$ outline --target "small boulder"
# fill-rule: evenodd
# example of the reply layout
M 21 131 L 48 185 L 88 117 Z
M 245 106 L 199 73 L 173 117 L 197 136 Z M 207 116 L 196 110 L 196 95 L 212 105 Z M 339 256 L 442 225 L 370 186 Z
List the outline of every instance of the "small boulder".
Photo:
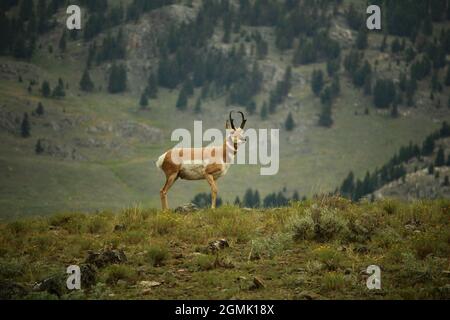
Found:
M 175 211 L 177 213 L 185 214 L 197 211 L 198 210 L 200 209 L 198 208 L 199 207 L 192 203 L 188 203 L 188 204 L 183 205 L 176 208 Z
M 81 287 L 82 289 L 87 288 L 89 288 L 96 285 L 97 279 L 97 269 L 94 265 L 88 264 L 84 264 L 80 266 L 81 278 Z
M 49 293 L 57 296 L 60 297 L 67 292 L 68 288 L 67 290 L 66 275 L 62 273 L 47 278 L 37 283 L 33 286 L 33 290 L 36 291 L 45 291 Z
M 142 281 L 138 284 L 144 288 L 147 289 L 160 286 L 162 284 L 161 282 L 153 281 Z
M 303 300 L 318 300 L 322 298 L 319 294 L 313 292 L 307 291 L 306 290 L 301 292 L 300 292 L 297 297 L 298 299 Z
M 227 240 L 225 239 L 218 239 L 220 240 L 216 240 L 209 243 L 208 248 L 207 248 L 209 252 L 216 253 L 219 251 L 229 247 L 229 244 Z
M 119 224 L 115 226 L 114 229 L 115 232 L 119 232 L 124 231 L 126 230 L 126 226 L 123 224 Z
M 85 263 L 94 265 L 99 268 L 101 268 L 111 264 L 118 264 L 126 262 L 127 258 L 123 250 L 115 250 L 107 249 L 99 252 L 89 251 Z

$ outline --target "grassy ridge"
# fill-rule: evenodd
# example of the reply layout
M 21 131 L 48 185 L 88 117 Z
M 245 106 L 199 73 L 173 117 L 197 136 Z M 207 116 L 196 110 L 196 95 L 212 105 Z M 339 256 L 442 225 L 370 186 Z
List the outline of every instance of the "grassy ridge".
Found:
M 293 203 L 290 207 L 267 210 L 249 210 L 232 207 L 224 207 L 214 211 L 206 210 L 183 215 L 172 212 L 165 213 L 133 207 L 116 215 L 106 212 L 95 214 L 60 214 L 42 218 L 33 218 L 0 224 L 0 282 L 11 281 L 29 290 L 33 284 L 55 274 L 61 274 L 70 264 L 83 264 L 90 250 L 98 251 L 105 248 L 122 249 L 128 258 L 126 263 L 108 265 L 98 269 L 96 283 L 89 289 L 61 294 L 61 299 L 175 299 L 179 298 L 192 299 L 308 299 L 437 299 L 450 298 L 448 284 L 450 245 L 449 211 L 450 201 L 442 200 L 406 203 L 389 200 L 372 203 L 353 203 L 340 198 L 324 198 L 311 201 Z M 380 265 L 382 272 L 382 290 L 369 291 L 366 287 L 364 270 L 371 264 Z M 214 254 L 207 249 L 210 242 L 224 237 L 231 246 Z M 17 296 L 24 299 L 59 298 L 47 292 L 30 291 Z M 264 288 L 255 289 L 252 283 L 255 276 L 262 280 Z M 159 283 L 150 289 L 144 287 L 149 280 Z

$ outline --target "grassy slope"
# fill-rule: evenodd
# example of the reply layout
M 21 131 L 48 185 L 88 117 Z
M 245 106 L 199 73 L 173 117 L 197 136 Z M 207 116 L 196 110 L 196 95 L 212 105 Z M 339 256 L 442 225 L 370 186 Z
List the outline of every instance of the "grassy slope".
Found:
M 44 218 L 35 218 L 0 224 L 0 280 L 10 280 L 29 288 L 35 282 L 55 274 L 63 273 L 68 264 L 82 264 L 89 250 L 99 250 L 105 247 L 123 249 L 128 259 L 124 264 L 107 266 L 98 270 L 96 285 L 91 289 L 64 294 L 62 299 L 231 299 L 303 299 L 306 293 L 316 298 L 333 299 L 435 299 L 450 298 L 447 283 L 450 250 L 449 201 L 431 201 L 408 203 L 389 201 L 353 204 L 339 198 L 325 198 L 311 202 L 300 202 L 283 209 L 246 211 L 235 207 L 226 207 L 213 211 L 209 210 L 183 215 L 131 208 L 117 215 L 106 212 L 92 215 L 76 214 L 55 215 Z M 370 291 L 366 289 L 363 271 L 372 263 L 382 268 L 382 291 Z M 226 238 L 231 245 L 217 256 L 203 251 L 211 240 Z M 19 298 L 31 299 L 57 297 L 44 292 L 33 292 Z M 315 232 L 310 217 L 320 215 L 321 237 Z M 255 290 L 250 288 L 255 275 L 264 282 L 266 288 Z M 156 281 L 163 284 L 150 290 L 144 289 L 140 281 Z M 113 231 L 116 224 L 125 226 L 125 231 Z
M 56 51 L 59 34 L 52 34 L 43 40 L 43 46 L 31 62 L 40 67 L 39 80 L 48 79 L 54 84 L 60 76 L 71 85 L 67 97 L 62 100 L 43 99 L 39 96 L 36 86 L 30 96 L 26 91 L 27 81 L 20 85 L 15 79 L 0 81 L 0 95 L 8 107 L 20 113 L 24 111 L 31 112 L 39 100 L 46 106 L 48 120 L 88 115 L 92 124 L 102 120 L 113 123 L 125 119 L 133 119 L 164 129 L 164 145 L 130 144 L 131 152 L 125 156 L 104 158 L 101 150 L 86 150 L 94 160 L 86 162 L 63 161 L 44 156 L 38 158 L 33 153 L 35 141 L 41 137 L 59 138 L 63 141 L 86 135 L 84 128 L 73 128 L 60 137 L 52 131 L 38 126 L 33 127 L 33 137 L 25 141 L 1 132 L 0 160 L 1 188 L 2 218 L 27 214 L 43 214 L 58 211 L 84 209 L 120 209 L 136 202 L 146 207 L 159 207 L 158 192 L 164 181 L 162 173 L 151 163 L 168 147 L 174 144 L 169 141 L 171 130 L 181 127 L 192 128 L 192 120 L 203 120 L 205 128 L 222 126 L 228 110 L 222 98 L 206 101 L 203 106 L 204 112 L 197 116 L 190 111 L 182 113 L 175 111 L 175 102 L 179 91 L 160 90 L 159 99 L 150 101 L 152 107 L 150 112 L 139 112 L 137 104 L 138 98 L 130 93 L 119 95 L 109 95 L 102 92 L 86 95 L 76 90 L 84 67 L 85 51 L 79 42 L 69 42 L 68 54 L 62 56 Z M 298 189 L 300 194 L 310 196 L 314 193 L 333 190 L 352 169 L 360 177 L 367 171 L 381 165 L 400 147 L 410 141 L 419 142 L 428 134 L 434 131 L 444 119 L 450 120 L 447 109 L 436 110 L 427 97 L 428 91 L 427 83 L 423 84 L 423 94 L 418 96 L 425 101 L 416 109 L 402 109 L 408 113 L 396 120 L 391 119 L 388 114 L 377 114 L 372 107 L 371 99 L 364 96 L 349 83 L 342 70 L 341 80 L 342 94 L 335 103 L 334 112 L 335 125 L 329 130 L 315 126 L 321 102 L 312 95 L 308 84 L 294 86 L 290 94 L 301 106 L 293 113 L 299 128 L 289 135 L 281 129 L 280 171 L 277 176 L 261 177 L 257 166 L 241 166 L 233 168 L 227 177 L 219 182 L 220 196 L 231 203 L 236 195 L 242 196 L 248 187 L 257 188 L 262 195 L 287 187 L 291 191 Z M 191 199 L 196 193 L 210 191 L 206 182 L 178 182 L 169 196 L 173 207 Z M 281 128 L 289 109 L 281 106 L 280 111 L 268 121 L 261 121 L 257 115 L 249 117 L 249 126 L 257 128 Z M 292 52 L 281 54 L 271 45 L 268 58 L 282 67 L 290 61 Z M 369 42 L 372 47 L 365 53 L 372 64 L 380 55 L 376 49 L 381 36 L 371 34 Z M 379 73 L 389 77 L 397 77 L 399 70 L 407 68 L 403 65 L 387 68 L 387 62 L 380 62 Z M 294 68 L 307 80 L 314 68 L 325 68 L 324 63 Z M 103 70 L 91 72 L 97 84 L 106 87 Z M 448 88 L 441 95 L 442 105 L 447 101 Z M 49 54 L 46 48 L 51 43 L 55 49 L 53 54 Z M 366 107 L 372 108 L 369 116 L 361 115 Z M 256 100 L 261 103 L 266 97 L 267 93 L 262 93 Z M 10 58 L 1 57 L 2 63 L 13 63 Z M 270 38 L 271 30 L 262 29 Z M 190 105 L 194 104 L 195 99 L 190 99 Z

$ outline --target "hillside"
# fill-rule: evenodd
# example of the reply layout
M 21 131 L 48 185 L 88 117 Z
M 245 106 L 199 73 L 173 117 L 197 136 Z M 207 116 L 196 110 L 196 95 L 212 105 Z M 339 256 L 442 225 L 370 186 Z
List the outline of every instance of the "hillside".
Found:
M 423 199 L 431 199 L 450 198 L 450 192 L 449 183 L 450 171 L 448 159 L 445 152 L 449 149 L 450 139 L 446 138 L 438 140 L 434 149 L 433 153 L 425 157 L 415 157 L 407 161 L 404 165 L 406 172 L 405 176 L 385 185 L 373 193 L 374 199 L 385 198 L 394 198 L 406 200 Z M 372 198 L 370 194 L 369 198 Z
M 340 198 L 322 198 L 317 200 L 292 203 L 289 207 L 269 210 L 248 210 L 230 207 L 186 213 L 166 213 L 134 207 L 117 214 L 106 212 L 95 214 L 66 214 L 52 215 L 46 218 L 31 218 L 0 224 L 0 299 L 7 299 L 290 299 L 450 299 L 450 293 L 448 284 L 450 247 L 449 202 L 445 200 L 424 201 L 408 203 L 390 200 L 356 203 Z M 82 272 L 82 291 L 67 292 L 65 269 L 72 264 L 80 265 Z M 369 265 L 378 265 L 381 269 L 381 290 L 368 290 L 366 286 L 367 275 L 365 271 Z
M 282 189 L 289 198 L 296 190 L 301 198 L 334 191 L 351 170 L 361 180 L 365 173 L 383 165 L 401 147 L 411 142 L 420 143 L 445 120 L 450 120 L 446 59 L 448 22 L 445 9 L 438 15 L 432 7 L 429 14 L 419 18 L 423 26 L 414 35 L 404 34 L 389 21 L 389 31 L 363 33 L 352 17 L 364 17 L 365 1 L 344 1 L 307 5 L 302 1 L 257 1 L 246 7 L 247 1 L 209 1 L 207 6 L 201 1 L 155 1 L 152 7 L 142 7 L 143 1 L 100 1 L 99 8 L 87 1 L 79 1 L 83 11 L 83 29 L 78 32 L 64 32 L 65 10 L 63 1 L 34 1 L 21 0 L 1 8 L 0 23 L 11 22 L 11 34 L 16 32 L 26 40 L 13 42 L 4 33 L 0 50 L 0 189 L 0 219 L 73 211 L 121 210 L 134 204 L 147 208 L 159 208 L 159 190 L 164 182 L 163 174 L 153 165 L 156 158 L 172 145 L 170 134 L 176 128 L 193 129 L 193 120 L 202 120 L 204 128 L 223 128 L 231 107 L 246 111 L 249 127 L 280 129 L 280 172 L 275 176 L 259 176 L 259 166 L 234 166 L 219 183 L 219 197 L 231 204 L 237 196 L 242 197 L 248 188 L 257 189 L 262 197 Z M 168 195 L 172 207 L 188 202 L 198 193 L 210 191 L 206 182 L 178 182 Z M 395 101 L 374 102 L 377 80 L 390 79 L 397 93 Z M 127 75 L 126 90 L 111 94 L 111 75 L 114 67 L 124 67 Z M 37 20 L 45 22 L 42 31 L 29 31 L 33 16 L 24 4 L 34 3 Z M 65 96 L 44 95 L 42 88 L 47 80 L 52 90 L 58 87 L 60 77 Z M 197 82 L 185 105 L 177 108 L 179 97 L 191 81 Z M 323 73 L 322 91 L 317 94 L 312 91 L 313 74 L 319 70 Z M 200 81 L 197 70 L 198 61 L 211 62 L 205 70 L 217 70 Z M 249 75 L 261 75 L 258 90 L 239 91 L 249 86 Z M 81 90 L 80 82 L 86 70 L 94 84 L 92 90 Z M 20 136 L 25 111 L 29 116 L 30 136 L 26 138 Z M 291 73 L 288 88 L 281 97 L 277 95 L 289 66 Z M 290 131 L 285 128 L 285 121 L 290 113 L 296 125 Z M 305 51 L 311 45 L 318 47 L 316 58 Z M 13 29 L 16 15 L 23 17 L 21 26 Z M 339 93 L 323 94 L 338 83 Z M 143 95 L 147 95 L 148 106 L 139 105 Z M 35 114 L 39 103 L 43 104 L 44 114 Z M 264 105 L 274 109 L 264 116 Z M 41 3 L 46 3 L 47 11 L 40 11 Z M 27 49 L 33 42 L 36 48 L 30 53 Z M 304 12 L 310 13 L 313 19 L 303 17 Z M 157 83 L 149 81 L 156 73 Z M 179 63 L 179 70 L 170 69 Z M 42 150 L 35 152 L 39 142 Z M 333 72 L 327 71 L 334 62 Z M 397 7 L 387 12 L 397 13 Z M 195 110 L 199 100 L 201 109 Z

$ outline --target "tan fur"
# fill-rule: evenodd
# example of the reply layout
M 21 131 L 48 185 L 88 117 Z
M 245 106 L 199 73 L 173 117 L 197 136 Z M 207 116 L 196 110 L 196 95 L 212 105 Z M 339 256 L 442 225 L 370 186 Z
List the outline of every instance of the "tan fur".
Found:
M 228 160 L 236 154 L 238 145 L 237 139 L 241 142 L 246 140 L 243 137 L 243 130 L 239 129 L 233 131 L 234 138 L 234 143 L 227 143 L 226 139 L 222 146 L 202 148 L 195 148 L 173 149 L 166 152 L 157 162 L 157 166 L 161 168 L 165 174 L 166 178 L 166 183 L 160 191 L 161 204 L 164 211 L 169 208 L 167 197 L 168 191 L 178 178 L 189 180 L 205 180 L 209 183 L 211 190 L 212 202 L 211 207 L 215 209 L 218 189 L 217 190 L 216 180 L 227 173 L 230 163 L 227 163 L 227 153 L 228 155 Z M 185 161 L 181 159 L 188 154 L 190 155 L 189 160 Z M 229 126 L 227 122 L 227 130 Z M 161 161 L 164 155 L 163 161 Z

